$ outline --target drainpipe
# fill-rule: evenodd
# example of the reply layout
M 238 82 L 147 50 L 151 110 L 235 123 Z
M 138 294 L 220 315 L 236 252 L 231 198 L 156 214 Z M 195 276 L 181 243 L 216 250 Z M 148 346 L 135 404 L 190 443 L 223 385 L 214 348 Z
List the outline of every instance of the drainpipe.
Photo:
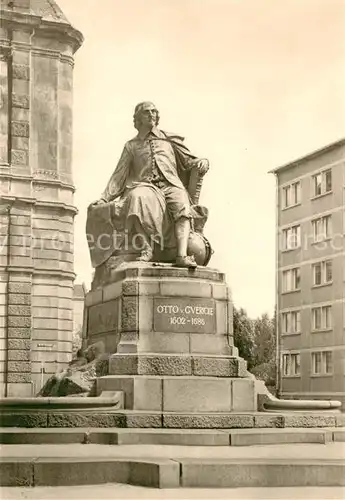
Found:
M 13 45 L 12 47 L 13 39 L 13 30 L 9 28 L 8 35 L 10 46 L 7 56 L 7 70 L 8 76 L 7 74 L 8 87 L 7 85 L 8 91 L 8 127 L 7 150 L 7 158 L 8 164 L 10 167 L 12 160 L 12 129 L 13 105 L 12 107 L 13 99 L 13 55 L 12 51 Z
M 276 196 L 275 219 L 276 230 L 275 241 L 275 265 L 276 269 L 275 276 L 275 315 L 276 319 L 275 326 L 276 352 L 276 396 L 280 397 L 281 392 L 282 372 L 281 364 L 280 325 L 280 317 L 279 310 L 280 312 L 279 287 L 279 189 L 278 176 L 279 175 L 275 174 L 276 180 Z

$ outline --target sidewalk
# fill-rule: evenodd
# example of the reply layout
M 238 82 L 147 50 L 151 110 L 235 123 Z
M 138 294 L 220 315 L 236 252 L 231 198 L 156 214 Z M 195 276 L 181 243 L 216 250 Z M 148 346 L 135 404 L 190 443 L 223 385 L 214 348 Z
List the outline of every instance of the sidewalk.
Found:
M 330 442 L 326 444 L 299 444 L 240 446 L 194 446 L 160 445 L 101 445 L 97 444 L 25 445 L 3 445 L 0 450 L 0 484 L 4 487 L 34 487 L 34 491 L 38 494 L 37 488 L 68 486 L 78 493 L 78 487 L 89 485 L 91 495 L 100 488 L 109 483 L 115 483 L 162 489 L 173 489 L 171 498 L 184 498 L 181 488 L 185 491 L 189 488 L 218 488 L 218 497 L 223 499 L 219 489 L 240 488 L 269 487 L 271 492 L 284 487 L 345 487 L 345 442 Z M 129 486 L 127 490 L 121 489 L 120 495 L 133 492 L 134 498 L 138 491 Z M 26 498 L 27 490 L 23 490 L 23 496 L 18 498 Z M 44 495 L 55 490 L 42 490 Z M 146 494 L 148 490 L 139 490 Z
M 107 485 L 87 486 L 58 487 L 12 488 L 0 488 L 0 500 L 113 500 L 139 500 L 143 499 L 152 500 L 160 499 L 169 500 L 235 500 L 300 500 L 304 499 L 317 500 L 345 500 L 345 488 L 333 487 L 320 487 L 314 488 L 308 487 L 300 488 L 259 488 L 209 489 L 187 488 L 175 490 L 148 488 L 119 484 L 105 484 Z

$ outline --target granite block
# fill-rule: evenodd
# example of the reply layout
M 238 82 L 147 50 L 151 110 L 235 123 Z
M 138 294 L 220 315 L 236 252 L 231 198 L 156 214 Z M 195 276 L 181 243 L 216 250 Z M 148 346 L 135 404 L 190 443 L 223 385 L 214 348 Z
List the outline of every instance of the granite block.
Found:
M 10 327 L 14 327 L 27 328 L 31 327 L 31 317 L 29 316 L 21 317 L 23 316 L 9 316 L 8 319 L 8 326 Z
M 204 376 L 227 377 L 234 377 L 243 376 L 244 371 L 241 365 L 246 367 L 246 362 L 241 358 L 231 358 L 204 356 L 193 356 L 193 375 Z
M 8 296 L 8 300 L 10 305 L 25 305 L 29 306 L 31 303 L 31 295 L 25 294 L 16 294 L 10 293 Z
M 232 411 L 239 412 L 243 411 L 248 412 L 257 410 L 256 394 L 255 389 L 255 381 L 251 379 L 239 379 L 235 380 L 232 380 L 232 398 L 231 402 L 232 406 Z
M 32 286 L 31 283 L 23 283 L 11 282 L 10 281 L 8 291 L 9 289 L 9 293 L 29 294 L 31 293 Z M 30 218 L 28 217 L 27 216 L 28 222 L 30 222 Z
M 127 296 L 122 299 L 122 306 L 121 317 L 122 321 L 121 325 L 122 331 L 136 331 L 139 329 L 138 312 L 138 297 Z
M 29 361 L 8 361 L 8 372 L 11 373 L 25 373 L 27 372 L 31 374 L 31 362 Z
M 283 428 L 284 426 L 284 417 L 281 415 L 267 414 L 264 414 L 260 415 L 255 415 L 254 418 L 254 426 L 258 428 Z
M 0 426 L 5 427 L 35 428 L 47 427 L 48 420 L 47 413 L 41 412 L 31 412 L 28 408 L 28 411 L 24 413 L 0 411 Z
M 214 414 L 210 413 L 198 414 L 171 414 L 167 413 L 163 414 L 163 428 L 194 429 L 220 429 L 243 428 L 252 428 L 254 425 L 254 417 L 250 415 L 237 415 L 214 413 Z
M 31 352 L 28 350 L 12 350 L 8 351 L 8 360 L 11 361 L 30 361 L 31 356 Z
M 124 280 L 122 283 L 122 294 L 126 296 L 134 296 L 139 295 L 139 284 L 137 280 L 127 279 L 129 280 Z
M 58 413 L 56 412 L 48 414 L 48 420 L 47 427 L 118 427 L 125 427 L 125 417 L 119 413 L 102 413 L 104 412 L 94 413 L 80 412 L 74 411 L 76 412 L 70 412 Z
M 31 381 L 31 373 L 29 372 L 23 373 L 9 372 L 7 376 L 7 379 L 8 383 L 21 383 L 19 384 L 26 383 L 30 383 Z
M 223 412 L 230 411 L 231 407 L 231 403 L 230 380 L 224 379 L 218 379 L 196 378 L 192 377 L 180 377 L 163 379 L 163 411 L 186 412 L 201 412 L 205 411 Z
M 192 374 L 191 365 L 191 358 L 187 356 L 159 355 L 137 354 L 115 354 L 110 361 L 110 371 L 112 374 L 123 375 L 172 375 L 176 376 Z
M 13 107 L 28 109 L 29 109 L 30 105 L 30 98 L 28 94 L 23 94 L 13 93 L 12 96 L 12 103 Z
M 9 315 L 18 316 L 30 316 L 31 314 L 31 308 L 30 306 L 22 305 L 9 305 L 8 308 L 8 313 Z
M 305 414 L 301 413 L 299 414 L 295 413 L 290 415 L 284 414 L 284 427 L 308 427 L 306 428 L 315 427 L 332 427 L 336 426 L 336 418 L 335 414 L 331 415 L 314 414 Z
M 132 412 L 134 413 L 129 413 L 125 415 L 126 423 L 127 428 L 162 428 L 162 418 L 161 414 L 143 414 Z
M 21 339 L 9 339 L 8 344 L 8 349 L 11 350 L 30 350 L 31 346 L 31 341 L 25 338 Z
M 12 67 L 13 74 L 13 78 L 19 79 L 22 80 L 29 80 L 30 78 L 30 66 L 22 64 L 13 64 Z

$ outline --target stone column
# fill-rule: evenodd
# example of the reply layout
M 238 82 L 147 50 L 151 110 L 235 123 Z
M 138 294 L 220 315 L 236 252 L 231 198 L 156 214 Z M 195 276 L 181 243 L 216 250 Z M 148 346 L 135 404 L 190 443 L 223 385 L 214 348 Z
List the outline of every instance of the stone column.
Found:
M 71 359 L 73 318 L 73 237 L 75 209 L 73 202 L 74 187 L 72 173 L 72 91 L 73 55 L 82 42 L 82 35 L 72 27 L 56 4 L 50 0 L 34 1 L 16 0 L 2 5 L 0 38 L 1 68 L 6 70 L 0 80 L 0 210 L 1 224 L 0 235 L 4 240 L 0 246 L 0 394 L 10 396 L 23 396 L 34 395 L 46 379 L 59 368 L 63 368 Z

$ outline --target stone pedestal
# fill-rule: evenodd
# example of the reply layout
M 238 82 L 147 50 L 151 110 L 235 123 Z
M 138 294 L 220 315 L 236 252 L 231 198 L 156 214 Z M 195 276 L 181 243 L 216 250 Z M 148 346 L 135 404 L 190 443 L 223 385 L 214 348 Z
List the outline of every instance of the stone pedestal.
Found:
M 109 375 L 97 379 L 97 392 L 110 391 L 124 391 L 125 409 L 168 412 L 232 412 L 256 410 L 255 381 L 247 376 L 246 362 L 241 358 L 233 344 L 232 307 L 230 293 L 222 273 L 208 268 L 198 268 L 194 270 L 180 269 L 169 266 L 133 263 L 126 264 L 117 273 L 114 282 L 90 293 L 86 296 L 85 339 L 89 344 L 102 340 L 108 351 L 114 352 L 109 363 Z

